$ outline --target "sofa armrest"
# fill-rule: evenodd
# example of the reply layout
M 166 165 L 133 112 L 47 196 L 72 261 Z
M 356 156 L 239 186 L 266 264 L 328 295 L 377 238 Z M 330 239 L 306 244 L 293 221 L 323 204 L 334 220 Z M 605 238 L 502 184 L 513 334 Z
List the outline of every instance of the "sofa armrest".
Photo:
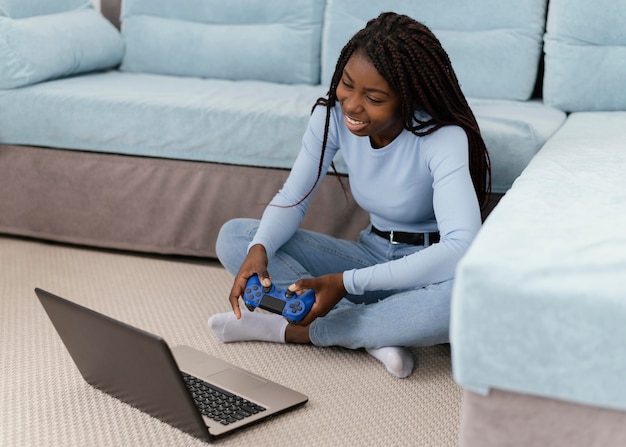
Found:
M 623 142 L 626 138 L 626 112 L 581 112 L 571 114 L 565 124 L 544 146 L 513 185 L 487 220 L 458 268 L 452 302 L 451 335 L 453 370 L 456 381 L 466 389 L 481 393 L 496 389 L 547 397 L 602 407 L 626 410 L 626 390 L 623 386 L 623 372 L 626 368 L 623 343 L 625 337 L 626 303 L 623 291 L 623 280 L 626 276 L 626 240 L 623 233 L 626 223 L 623 205 L 626 201 L 626 153 Z

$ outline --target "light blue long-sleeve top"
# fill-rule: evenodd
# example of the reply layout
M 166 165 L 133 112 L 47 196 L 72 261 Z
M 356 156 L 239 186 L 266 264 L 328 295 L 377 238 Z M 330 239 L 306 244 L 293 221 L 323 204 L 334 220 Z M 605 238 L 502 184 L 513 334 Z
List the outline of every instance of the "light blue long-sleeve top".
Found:
M 427 136 L 419 137 L 404 129 L 387 147 L 372 149 L 369 138 L 353 135 L 344 124 L 339 104 L 332 109 L 327 146 L 322 169 L 322 176 L 326 173 L 335 154 L 340 150 L 348 168 L 350 189 L 357 203 L 370 214 L 371 223 L 377 228 L 384 231 L 421 232 L 440 231 L 440 242 L 403 258 L 363 268 L 343 272 L 344 286 L 349 294 L 359 295 L 367 291 L 416 288 L 454 278 L 455 266 L 466 251 L 481 225 L 480 209 L 469 172 L 468 151 L 468 140 L 464 130 L 456 126 L 446 126 Z M 270 258 L 294 233 L 300 224 L 312 196 L 296 206 L 280 207 L 271 205 L 292 205 L 300 201 L 312 187 L 317 176 L 324 132 L 326 107 L 318 105 L 312 114 L 302 141 L 302 147 L 285 184 L 265 210 L 257 233 L 250 245 L 262 244 Z

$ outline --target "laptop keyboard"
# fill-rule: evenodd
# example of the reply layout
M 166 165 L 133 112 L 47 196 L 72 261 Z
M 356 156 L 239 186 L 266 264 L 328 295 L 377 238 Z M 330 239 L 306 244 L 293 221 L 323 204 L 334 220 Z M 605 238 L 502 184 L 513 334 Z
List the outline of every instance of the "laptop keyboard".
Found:
M 198 378 L 183 372 L 181 372 L 188 388 L 191 392 L 197 406 L 202 414 L 224 425 L 228 425 L 246 418 L 258 413 L 266 410 L 266 409 L 243 398 L 216 387 Z

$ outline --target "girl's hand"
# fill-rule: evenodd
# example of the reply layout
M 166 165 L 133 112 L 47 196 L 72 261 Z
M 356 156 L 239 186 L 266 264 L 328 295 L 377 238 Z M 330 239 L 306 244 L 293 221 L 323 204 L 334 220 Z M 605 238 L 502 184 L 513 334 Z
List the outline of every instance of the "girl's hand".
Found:
M 241 319 L 241 310 L 239 304 L 239 298 L 243 296 L 243 292 L 245 289 L 248 279 L 255 274 L 257 274 L 262 285 L 269 287 L 271 286 L 271 279 L 267 270 L 268 260 L 265 249 L 262 245 L 258 244 L 251 247 L 235 278 L 234 283 L 229 296 L 229 301 L 237 319 Z
M 307 278 L 299 280 L 288 289 L 299 294 L 308 289 L 312 289 L 315 293 L 315 302 L 309 313 L 305 317 L 299 324 L 303 326 L 309 325 L 316 318 L 324 316 L 347 294 L 343 282 L 343 273 L 337 273 L 324 275 L 316 278 Z

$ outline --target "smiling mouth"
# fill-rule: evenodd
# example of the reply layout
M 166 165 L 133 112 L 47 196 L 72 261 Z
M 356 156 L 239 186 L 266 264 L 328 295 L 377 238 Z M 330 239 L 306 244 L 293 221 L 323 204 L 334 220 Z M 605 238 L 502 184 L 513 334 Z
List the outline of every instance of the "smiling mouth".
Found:
M 344 122 L 347 128 L 353 133 L 358 134 L 362 131 L 368 126 L 367 122 L 357 120 L 348 116 L 349 115 L 344 115 Z
M 348 123 L 354 126 L 359 126 L 365 124 L 365 122 L 357 120 L 354 119 L 346 115 L 345 118 Z

